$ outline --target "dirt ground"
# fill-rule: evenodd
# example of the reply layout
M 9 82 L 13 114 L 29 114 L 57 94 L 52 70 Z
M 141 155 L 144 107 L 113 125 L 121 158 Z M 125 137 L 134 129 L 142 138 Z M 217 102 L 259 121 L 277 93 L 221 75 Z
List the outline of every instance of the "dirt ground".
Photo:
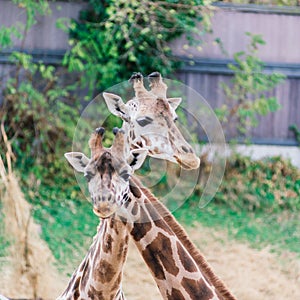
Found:
M 202 226 L 197 224 L 196 228 L 188 229 L 189 236 L 203 253 L 217 274 L 237 297 L 238 299 L 247 300 L 286 300 L 300 299 L 300 260 L 292 253 L 286 252 L 280 255 L 271 253 L 268 249 L 258 250 L 252 249 L 247 245 L 227 240 L 225 232 L 217 232 L 212 229 L 203 228 Z M 128 300 L 154 300 L 161 299 L 156 286 L 154 282 L 134 245 L 131 243 L 129 251 L 129 256 L 126 264 L 123 283 L 123 289 Z M 52 285 L 53 289 L 53 294 L 49 300 L 55 299 L 67 284 L 68 278 L 57 278 L 57 282 Z M 9 295 L 9 286 L 3 287 L 0 279 L 0 294 Z M 77 266 L 72 266 L 70 270 L 72 272 Z
M 205 256 L 217 275 L 222 279 L 238 299 L 247 300 L 286 300 L 300 299 L 300 260 L 296 258 L 294 254 L 286 252 L 279 256 L 271 253 L 268 249 L 259 250 L 255 250 L 244 244 L 230 241 L 225 238 L 226 234 L 201 227 L 197 224 L 197 229 L 189 229 L 188 234 Z M 153 300 L 161 299 L 157 288 L 154 282 L 134 245 L 131 244 L 128 260 L 126 266 L 124 277 L 123 287 L 126 297 L 131 300 L 142 300 L 146 299 Z

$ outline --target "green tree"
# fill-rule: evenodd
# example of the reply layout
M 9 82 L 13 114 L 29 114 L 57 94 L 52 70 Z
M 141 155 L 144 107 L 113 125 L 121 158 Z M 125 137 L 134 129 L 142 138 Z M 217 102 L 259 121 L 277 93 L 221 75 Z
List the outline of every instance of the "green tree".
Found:
M 293 132 L 292 133 L 294 134 L 295 139 L 299 146 L 300 146 L 300 130 L 296 124 L 293 124 L 289 126 L 289 130 Z
M 298 0 L 267 0 L 269 1 L 263 0 L 228 0 L 225 2 L 236 4 L 251 4 L 268 5 L 287 6 L 298 6 L 300 5 L 300 1 Z
M 90 95 L 96 89 L 103 90 L 119 81 L 127 80 L 133 72 L 137 71 L 147 74 L 155 70 L 167 74 L 171 73 L 179 66 L 179 62 L 172 54 L 172 50 L 169 45 L 170 41 L 179 36 L 185 34 L 188 41 L 192 43 L 200 41 L 199 36 L 209 27 L 209 14 L 204 8 L 210 2 L 201 0 L 168 1 L 106 0 L 89 0 L 89 7 L 81 12 L 79 21 L 73 20 L 69 26 L 62 19 L 59 23 L 60 27 L 70 32 L 70 44 L 72 48 L 67 54 L 63 62 L 69 70 L 81 73 L 80 81 L 81 85 L 89 87 Z M 203 25 L 203 31 L 199 30 L 196 25 L 200 20 Z
M 184 33 L 191 44 L 197 42 L 200 33 L 196 26 L 197 21 L 202 21 L 204 31 L 209 26 L 209 14 L 206 10 L 207 2 L 196 0 L 175 1 L 95 0 L 89 0 L 87 9 L 81 11 L 79 21 L 62 19 L 56 24 L 69 33 L 71 50 L 67 52 L 62 62 L 64 67 L 59 66 L 47 65 L 42 62 L 35 62 L 32 56 L 23 49 L 28 33 L 36 23 L 37 15 L 44 16 L 51 14 L 49 2 L 45 0 L 14 0 L 13 2 L 26 12 L 26 23 L 0 28 L 0 51 L 13 48 L 15 37 L 21 41 L 21 49 L 12 53 L 10 59 L 14 65 L 14 69 L 0 85 L 2 99 L 0 113 L 0 120 L 18 158 L 18 162 L 34 164 L 42 162 L 49 166 L 65 151 L 65 145 L 69 145 L 73 137 L 73 133 L 81 108 L 82 99 L 78 99 L 77 93 L 78 89 L 83 88 L 88 90 L 87 100 L 91 100 L 92 95 L 123 80 L 127 80 L 134 71 L 140 71 L 146 74 L 154 70 L 158 70 L 165 74 L 174 72 L 179 63 L 172 55 L 168 42 Z M 65 84 L 64 76 L 74 78 L 72 84 Z M 5 147 L 1 139 L 1 151 L 3 155 Z M 116 120 L 109 120 L 108 128 Z
M 2 80 L 0 86 L 0 91 L 2 100 L 0 108 L 0 119 L 2 132 L 1 136 L 7 135 L 12 144 L 13 150 L 17 158 L 17 163 L 31 163 L 43 161 L 44 165 L 53 162 L 55 155 L 61 155 L 61 151 L 64 145 L 72 139 L 74 126 L 78 116 L 79 108 L 77 100 L 74 94 L 75 85 L 64 85 L 61 79 L 65 72 L 62 68 L 46 65 L 42 62 L 34 62 L 33 57 L 24 50 L 23 46 L 28 33 L 36 22 L 37 15 L 46 15 L 51 13 L 48 2 L 45 0 L 36 1 L 32 0 L 20 1 L 22 0 L 14 0 L 13 2 L 26 12 L 26 23 L 22 24 L 18 23 L 12 27 L 0 27 L 0 51 L 14 48 L 14 37 L 21 41 L 21 49 L 12 52 L 9 58 L 13 66 L 10 73 L 6 75 L 6 80 Z M 4 158 L 5 149 L 4 140 L 0 139 L 1 148 L 0 152 Z
M 280 108 L 277 98 L 272 96 L 268 97 L 266 92 L 270 91 L 285 80 L 285 75 L 278 73 L 266 74 L 264 71 L 264 64 L 258 56 L 258 46 L 266 44 L 261 35 L 253 34 L 249 32 L 245 34 L 250 37 L 250 42 L 247 47 L 246 51 L 241 51 L 234 54 L 234 64 L 227 65 L 234 73 L 230 86 L 222 82 L 221 87 L 226 97 L 226 102 L 221 107 L 216 109 L 216 113 L 220 119 L 226 134 L 233 133 L 245 137 L 250 129 L 258 125 L 258 117 L 266 115 L 271 112 L 274 112 Z

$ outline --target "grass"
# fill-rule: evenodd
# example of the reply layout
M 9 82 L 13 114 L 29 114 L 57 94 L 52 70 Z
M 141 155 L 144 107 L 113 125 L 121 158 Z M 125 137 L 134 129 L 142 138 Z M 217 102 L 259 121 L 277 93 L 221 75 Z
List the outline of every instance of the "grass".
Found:
M 292 213 L 288 211 L 283 211 L 272 214 L 267 214 L 263 212 L 254 213 L 245 211 L 239 212 L 233 210 L 225 205 L 216 204 L 212 201 L 209 205 L 201 209 L 189 202 L 185 203 L 181 208 L 174 212 L 175 217 L 181 222 L 190 226 L 195 226 L 195 222 L 199 222 L 204 226 L 223 231 L 228 232 L 229 237 L 243 242 L 247 242 L 255 248 L 262 248 L 270 245 L 272 250 L 279 252 L 286 250 L 294 252 L 300 256 L 300 218 L 298 213 Z
M 191 225 L 196 221 L 206 226 L 228 231 L 229 236 L 235 239 L 248 242 L 254 247 L 259 248 L 270 246 L 275 251 L 281 251 L 286 250 L 294 252 L 300 256 L 300 171 L 287 162 L 278 157 L 273 158 L 262 161 L 251 161 L 249 158 L 237 156 L 232 158 L 228 161 L 224 178 L 220 187 L 214 199 L 205 208 L 201 209 L 198 207 L 199 197 L 201 194 L 201 187 L 196 188 L 196 191 L 184 205 L 174 213 L 177 218 L 181 222 Z
M 300 201 L 300 180 L 299 171 L 292 168 L 287 164 L 278 159 L 271 161 L 255 163 L 243 158 L 239 158 L 228 164 L 225 176 L 219 191 L 213 200 L 204 208 L 199 209 L 198 204 L 201 188 L 196 189 L 195 193 L 174 213 L 179 222 L 191 226 L 198 222 L 213 229 L 225 230 L 231 238 L 249 243 L 256 248 L 262 248 L 271 245 L 271 249 L 278 252 L 288 250 L 296 253 L 300 256 L 300 217 L 299 213 Z M 40 175 L 41 181 L 37 183 L 36 177 L 30 172 L 22 174 L 22 188 L 27 200 L 33 204 L 33 214 L 36 222 L 40 224 L 42 229 L 42 237 L 48 244 L 62 270 L 67 265 L 81 261 L 89 246 L 95 233 L 99 220 L 93 213 L 91 205 L 82 194 L 73 173 L 68 174 L 63 170 L 52 177 Z M 0 214 L 0 229 L 1 241 L 0 248 L 0 258 L 6 255 L 8 245 L 3 235 L 3 218 Z M 267 200 L 262 196 L 268 195 Z
M 33 208 L 32 213 L 36 222 L 41 226 L 41 236 L 47 243 L 57 261 L 57 266 L 61 266 L 61 270 L 65 269 L 66 265 L 81 261 L 89 246 L 95 233 L 100 220 L 93 214 L 91 204 L 82 194 L 74 177 L 74 174 L 66 179 L 63 175 L 59 174 L 54 178 L 49 179 L 45 176 L 45 181 L 40 182 L 30 173 L 27 174 L 23 173 L 20 183 L 23 191 L 27 200 L 31 203 Z M 0 258 L 7 255 L 8 242 L 5 239 L 3 219 L 2 213 L 0 208 Z
M 31 201 L 34 205 L 34 218 L 41 224 L 42 230 L 42 237 L 48 244 L 54 256 L 59 263 L 63 265 L 82 259 L 84 254 L 87 250 L 92 241 L 92 237 L 95 235 L 99 220 L 93 213 L 91 203 L 79 192 L 73 193 L 77 188 L 77 182 L 74 182 L 74 187 L 70 186 L 64 189 L 63 191 L 56 187 L 41 186 L 38 195 L 34 197 Z M 28 195 L 28 191 L 24 192 Z
M 4 239 L 5 234 L 4 229 L 5 228 L 4 225 L 3 218 L 4 216 L 2 210 L 2 204 L 0 201 L 0 237 L 1 241 L 0 248 L 0 267 L 2 266 L 2 262 L 1 258 L 2 258 L 8 255 L 8 249 L 9 243 L 8 241 Z

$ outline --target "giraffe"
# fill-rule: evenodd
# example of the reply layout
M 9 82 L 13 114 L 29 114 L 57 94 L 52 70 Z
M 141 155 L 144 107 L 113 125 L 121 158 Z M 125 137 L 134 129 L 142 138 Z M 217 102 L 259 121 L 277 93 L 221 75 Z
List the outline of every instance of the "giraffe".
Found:
M 109 93 L 103 93 L 103 97 L 111 113 L 122 118 L 123 122 L 122 128 L 125 132 L 127 141 L 126 150 L 128 154 L 131 148 L 147 148 L 149 155 L 156 158 L 165 159 L 177 163 L 185 169 L 197 169 L 200 164 L 200 160 L 192 148 L 186 141 L 175 124 L 177 117 L 175 110 L 181 102 L 181 98 L 167 98 L 167 86 L 163 81 L 160 73 L 154 72 L 148 76 L 151 90 L 149 91 L 144 87 L 143 76 L 139 73 L 134 73 L 130 80 L 133 85 L 136 96 L 125 104 L 120 96 Z
M 102 135 L 97 133 L 92 136 L 90 143 L 92 155 L 91 159 L 78 152 L 70 153 L 66 156 L 70 163 L 77 171 L 82 172 L 88 176 L 89 188 L 94 207 L 94 211 L 100 218 L 110 218 L 121 224 L 119 228 L 129 233 L 149 268 L 164 299 L 194 299 L 201 300 L 224 299 L 236 299 L 218 278 L 212 272 L 202 255 L 199 252 L 197 262 L 190 253 L 196 250 L 180 226 L 170 225 L 175 222 L 170 213 L 162 219 L 161 215 L 162 210 L 166 210 L 159 201 L 154 200 L 154 196 L 140 185 L 137 179 L 131 177 L 133 173 L 133 169 L 140 165 L 146 154 L 141 152 L 137 154 L 132 152 L 134 159 L 125 160 L 125 134 L 123 130 L 115 130 L 116 136 L 111 150 L 101 146 Z M 116 269 L 114 263 L 108 263 L 104 257 L 97 263 L 93 262 L 94 268 L 107 280 L 113 277 L 118 279 L 117 286 L 120 282 L 122 272 L 119 265 Z M 98 294 L 103 295 L 103 290 L 98 289 L 91 285 L 90 290 L 94 298 L 85 298 L 80 295 L 77 299 L 107 299 L 102 297 L 96 298 Z M 76 282 L 81 282 L 81 277 L 77 277 Z M 102 283 L 102 289 L 107 288 Z M 122 298 L 106 298 L 110 299 L 124 299 Z M 111 242 L 107 243 L 111 248 Z M 76 289 L 77 294 L 81 293 Z M 126 244 L 127 240 L 122 242 Z M 121 263 L 125 262 L 124 258 Z
M 74 272 L 67 288 L 63 294 L 63 297 L 72 297 L 70 295 L 82 287 L 80 285 L 87 286 L 86 281 L 82 278 L 86 278 L 89 276 L 93 276 L 93 274 L 89 275 L 91 271 L 88 267 L 87 271 L 83 269 L 85 265 L 90 265 L 87 261 L 91 260 L 94 261 L 98 258 L 92 258 L 94 252 L 103 253 L 103 251 L 96 251 L 95 248 L 101 248 L 105 242 L 107 236 L 111 237 L 114 235 L 108 231 L 106 234 L 104 228 L 111 231 L 117 223 L 111 224 L 111 219 L 104 219 L 101 223 L 98 229 L 98 233 L 86 256 L 76 271 Z M 172 132 L 173 148 L 174 150 L 174 145 L 179 145 L 191 148 L 186 142 L 172 121 L 177 118 L 175 111 L 181 100 L 181 98 L 170 98 L 166 101 L 162 100 L 157 101 L 164 106 L 162 107 L 166 110 L 163 113 L 163 120 L 160 119 L 159 111 L 155 112 L 158 119 L 154 121 L 161 124 L 158 131 L 171 124 Z M 161 76 L 157 71 L 149 75 L 151 92 L 153 95 L 150 94 L 150 100 L 153 105 L 156 101 L 156 94 L 166 100 L 166 93 L 167 87 L 163 82 Z M 141 118 L 137 118 L 140 123 L 130 122 L 124 126 L 126 130 L 130 130 L 129 137 L 136 136 L 141 138 L 135 138 L 135 140 L 129 139 L 131 143 L 135 142 L 137 144 L 132 148 L 137 148 L 141 147 L 142 143 L 138 141 L 142 139 L 143 131 L 134 130 L 134 126 L 139 127 L 141 123 L 143 128 L 146 124 L 142 124 L 143 116 Z M 147 92 L 143 87 L 143 76 L 139 73 L 135 73 L 130 80 L 134 86 L 137 97 L 140 97 Z M 173 153 L 169 154 L 164 147 L 165 137 L 160 141 L 156 136 L 154 142 L 160 142 L 163 144 L 154 146 L 155 152 L 151 156 L 163 158 L 159 155 L 164 154 L 165 159 L 173 160 Z M 187 168 L 194 168 L 199 166 L 199 160 L 191 150 L 189 154 L 183 157 L 180 163 Z M 114 295 L 120 295 L 120 300 L 124 296 L 116 284 L 108 285 L 110 284 L 105 282 L 107 294 Z M 132 111 L 128 110 L 132 119 L 136 113 L 135 108 L 139 106 L 136 100 L 129 102 L 129 107 L 133 107 Z M 128 234 L 123 230 L 117 229 L 113 232 L 120 232 L 120 236 L 118 238 L 122 240 L 128 240 Z M 110 255 L 116 261 L 116 257 L 114 250 L 117 251 L 118 246 L 114 242 Z M 128 243 L 123 245 L 125 257 L 127 252 Z M 120 112 L 121 108 L 115 106 L 116 111 Z M 76 278 L 81 278 L 82 284 L 76 280 Z M 178 139 L 177 143 L 174 143 L 174 136 Z M 110 94 L 108 98 L 112 97 L 114 95 Z M 153 106 L 158 110 L 159 106 Z M 145 116 L 145 119 L 149 120 L 149 117 Z M 119 263 L 120 267 L 124 261 Z M 122 103 L 119 103 L 123 110 Z M 140 95 L 140 89 L 143 93 Z M 155 115 L 152 111 L 152 116 L 155 116 Z M 146 146 L 150 146 L 148 142 Z M 129 118 L 125 117 L 126 121 Z M 167 122 L 162 122 L 167 119 Z M 187 161 L 186 165 L 183 164 Z M 110 103 L 108 99 L 108 105 Z M 118 240 L 116 237 L 114 240 Z M 86 293 L 84 290 L 82 293 Z
M 119 156 L 121 143 L 114 142 L 110 150 L 102 152 L 102 136 L 104 133 L 104 128 L 98 128 L 92 136 L 89 142 L 92 160 L 89 164 L 89 169 L 84 166 L 90 161 L 82 153 L 74 152 L 65 154 L 66 157 L 77 171 L 82 172 L 89 183 L 89 188 L 93 204 L 94 213 L 102 220 L 87 254 L 79 266 L 74 272 L 65 291 L 56 299 L 108 299 L 125 300 L 121 285 L 123 268 L 127 255 L 129 234 L 125 229 L 123 224 L 114 218 L 108 217 L 113 213 L 117 207 L 116 203 L 123 200 L 119 198 L 115 200 L 115 196 L 120 194 L 130 175 L 141 166 L 147 154 L 147 150 L 143 149 L 135 149 L 131 151 L 128 159 L 126 161 L 124 156 Z M 95 186 L 95 172 L 94 168 L 104 168 L 101 172 L 101 186 Z M 112 186 L 110 182 L 112 174 L 106 171 L 118 170 L 120 175 L 117 179 L 117 183 Z M 112 155 L 119 158 L 114 160 L 114 165 L 110 164 Z M 117 134 L 118 130 L 113 132 Z
M 66 289 L 56 300 L 86 299 L 101 300 L 105 299 L 126 300 L 122 290 L 122 284 L 123 266 L 127 256 L 129 236 L 122 223 L 117 221 L 113 218 L 102 219 L 98 227 L 97 233 L 94 237 L 93 242 L 84 258 L 77 269 L 73 273 Z

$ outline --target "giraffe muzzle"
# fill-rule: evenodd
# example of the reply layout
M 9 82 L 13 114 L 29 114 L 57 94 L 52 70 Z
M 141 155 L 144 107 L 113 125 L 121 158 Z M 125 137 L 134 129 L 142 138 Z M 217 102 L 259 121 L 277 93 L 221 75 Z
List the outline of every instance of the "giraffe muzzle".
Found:
M 109 193 L 108 194 L 104 193 L 96 198 L 97 200 L 98 201 L 93 201 L 93 211 L 98 217 L 102 218 L 106 218 L 114 214 L 117 209 L 117 204 L 115 203 L 113 195 Z
M 114 214 L 117 209 L 117 205 L 113 204 L 113 205 L 108 204 L 104 203 L 106 204 L 95 206 L 93 207 L 93 211 L 95 215 L 96 215 L 100 218 L 105 219 L 103 218 L 107 218 Z
M 188 154 L 174 155 L 174 157 L 180 166 L 185 169 L 190 170 L 199 168 L 200 164 L 200 158 L 193 153 L 186 153 Z

